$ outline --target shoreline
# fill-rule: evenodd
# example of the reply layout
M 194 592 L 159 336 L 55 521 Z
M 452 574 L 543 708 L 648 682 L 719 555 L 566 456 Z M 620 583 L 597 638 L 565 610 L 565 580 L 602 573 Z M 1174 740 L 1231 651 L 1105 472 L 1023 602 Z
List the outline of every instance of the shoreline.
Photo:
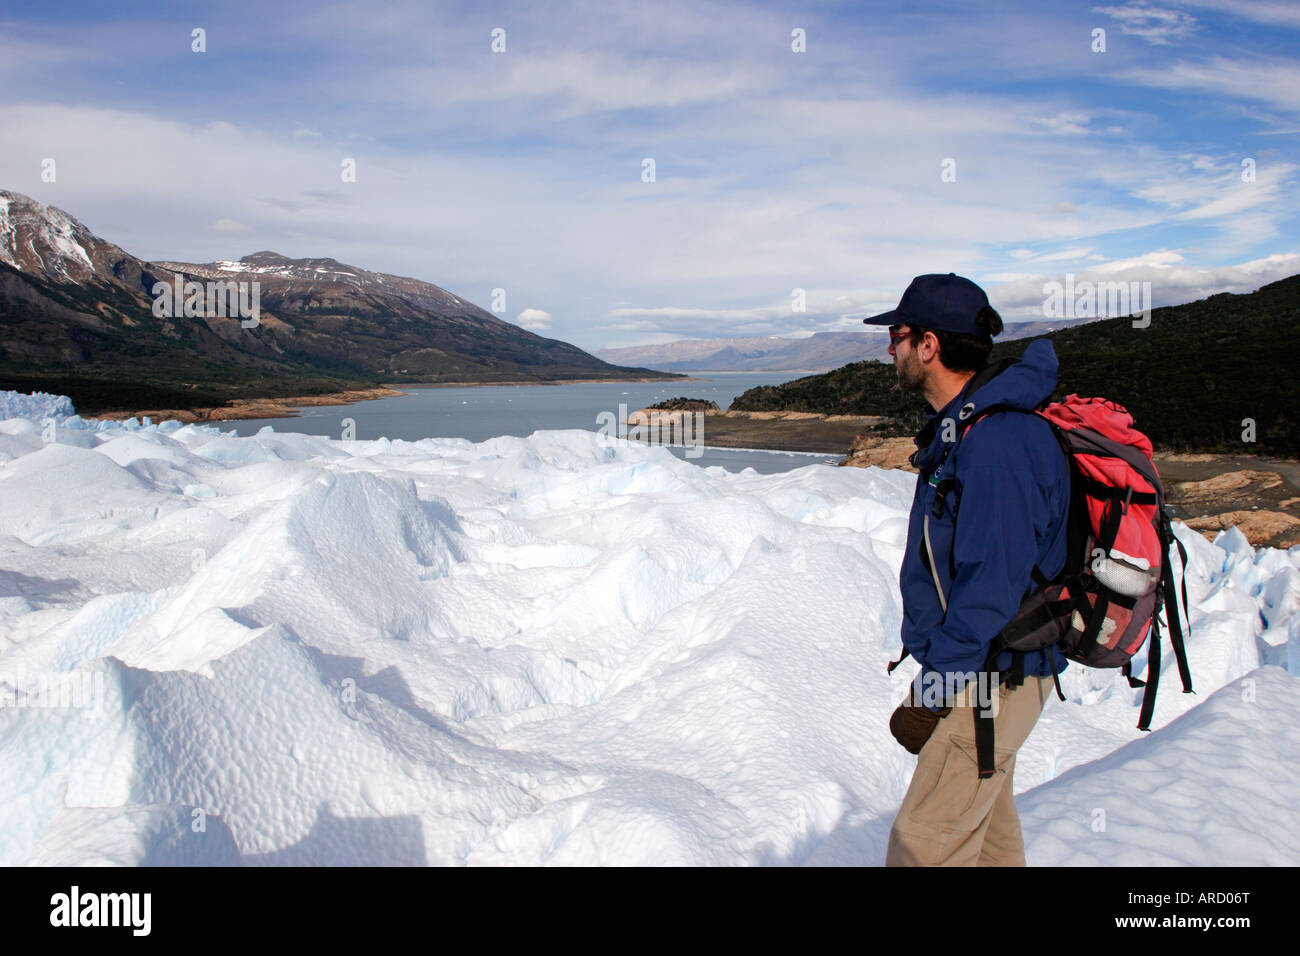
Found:
M 420 389 L 427 388 L 478 387 L 504 387 L 603 384 L 660 382 L 683 382 L 704 380 L 697 377 L 689 377 L 669 379 L 663 379 L 656 377 L 643 377 L 639 378 L 537 380 L 490 382 L 449 382 L 427 383 L 382 383 L 383 387 Z
M 314 395 L 236 399 L 227 407 L 196 406 L 176 409 L 162 408 L 122 411 L 88 412 L 82 416 L 117 421 L 148 417 L 155 422 L 176 420 L 186 424 L 199 423 L 214 423 L 269 418 L 297 418 L 299 408 L 342 405 L 400 396 L 410 389 L 507 386 L 544 386 L 657 382 L 664 381 L 700 381 L 696 378 L 664 380 L 644 377 L 623 379 L 519 381 L 513 382 L 380 383 L 380 385 Z
M 1254 547 L 1288 548 L 1300 544 L 1300 460 L 1260 455 L 1178 451 L 1156 448 L 1154 458 L 1172 514 L 1210 539 L 1221 527 L 1238 526 Z M 827 465 L 893 468 L 914 472 L 907 460 L 915 447 L 910 437 L 880 438 L 870 436 L 869 427 L 880 420 L 865 416 L 829 416 L 816 413 L 772 412 L 708 412 L 694 444 L 718 450 L 797 455 L 823 459 Z M 298 408 L 349 404 L 403 395 L 416 388 L 466 387 L 455 383 L 401 384 L 400 388 L 388 385 L 310 396 L 237 400 L 231 408 L 114 412 L 82 416 L 112 420 L 149 417 L 156 423 L 171 419 L 186 423 L 217 424 L 248 419 L 294 419 Z M 517 383 L 521 385 L 582 384 L 570 381 Z M 660 381 L 656 379 L 624 379 L 611 381 Z M 472 383 L 476 387 L 511 383 Z

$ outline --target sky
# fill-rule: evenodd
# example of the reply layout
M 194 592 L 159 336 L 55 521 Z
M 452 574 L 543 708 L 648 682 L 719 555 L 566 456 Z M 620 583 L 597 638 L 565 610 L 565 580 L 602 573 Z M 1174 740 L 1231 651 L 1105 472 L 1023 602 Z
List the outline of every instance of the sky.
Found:
M 432 282 L 523 327 L 591 349 L 684 339 L 862 330 L 861 316 L 892 309 L 913 275 L 952 271 L 979 282 L 1007 321 L 1043 319 L 1046 282 L 1148 282 L 1155 307 L 1254 288 L 1300 272 L 1300 211 L 1296 197 L 1300 136 L 1300 1 L 1192 0 L 1155 3 L 1023 2 L 625 3 L 31 3 L 8 0 L 0 13 L 0 186 L 64 209 L 104 238 L 145 260 L 217 261 L 268 249 L 292 257 L 321 257 Z

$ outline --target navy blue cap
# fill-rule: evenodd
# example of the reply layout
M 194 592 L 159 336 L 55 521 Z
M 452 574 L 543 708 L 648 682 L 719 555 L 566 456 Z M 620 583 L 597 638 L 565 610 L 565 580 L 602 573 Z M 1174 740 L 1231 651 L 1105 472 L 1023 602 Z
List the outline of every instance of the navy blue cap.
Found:
M 971 280 L 952 273 L 923 275 L 915 278 L 904 293 L 897 308 L 888 312 L 862 320 L 865 324 L 880 325 L 903 324 L 930 329 L 988 337 L 988 332 L 975 324 L 975 316 L 990 303 L 985 292 Z

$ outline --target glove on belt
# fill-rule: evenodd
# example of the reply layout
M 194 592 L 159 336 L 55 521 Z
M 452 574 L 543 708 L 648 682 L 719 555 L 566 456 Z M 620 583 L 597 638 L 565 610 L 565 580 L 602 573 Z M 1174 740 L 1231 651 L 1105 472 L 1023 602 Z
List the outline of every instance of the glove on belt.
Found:
M 896 709 L 891 717 L 889 726 L 892 734 L 907 751 L 913 754 L 918 754 L 935 729 L 940 719 L 951 712 L 951 706 L 936 712 L 914 702 L 914 697 L 910 693 L 908 698 Z

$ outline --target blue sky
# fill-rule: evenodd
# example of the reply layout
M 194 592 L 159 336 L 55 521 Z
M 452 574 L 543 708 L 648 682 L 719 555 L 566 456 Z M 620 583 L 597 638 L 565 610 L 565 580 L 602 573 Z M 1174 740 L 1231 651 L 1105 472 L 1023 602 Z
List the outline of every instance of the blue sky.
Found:
M 0 17 L 0 185 L 62 208 L 140 258 L 209 261 L 270 249 L 291 256 L 322 256 L 433 282 L 487 308 L 494 288 L 506 290 L 506 318 L 589 349 L 675 339 L 863 328 L 853 315 L 890 309 L 914 274 L 954 271 L 980 281 L 1007 319 L 1042 318 L 1043 282 L 1075 277 L 1150 281 L 1156 306 L 1246 290 L 1300 271 L 1300 217 L 1296 197 L 1300 116 L 1300 3 L 1271 0 L 1199 0 L 1175 3 L 664 3 L 249 3 L 8 3 Z M 341 180 L 342 159 L 356 160 L 356 182 Z M 206 52 L 192 52 L 192 29 L 205 30 Z M 56 181 L 41 181 L 43 159 L 56 160 Z M 806 53 L 791 50 L 794 29 L 806 31 Z M 491 52 L 493 29 L 505 30 L 505 52 Z M 806 290 L 806 312 L 791 308 L 794 288 Z M 655 182 L 641 180 L 644 159 L 655 160 Z M 1243 182 L 1242 160 L 1254 160 L 1254 182 Z M 1093 52 L 1095 29 L 1105 30 L 1105 52 Z M 955 181 L 941 179 L 947 159 L 955 160 Z

